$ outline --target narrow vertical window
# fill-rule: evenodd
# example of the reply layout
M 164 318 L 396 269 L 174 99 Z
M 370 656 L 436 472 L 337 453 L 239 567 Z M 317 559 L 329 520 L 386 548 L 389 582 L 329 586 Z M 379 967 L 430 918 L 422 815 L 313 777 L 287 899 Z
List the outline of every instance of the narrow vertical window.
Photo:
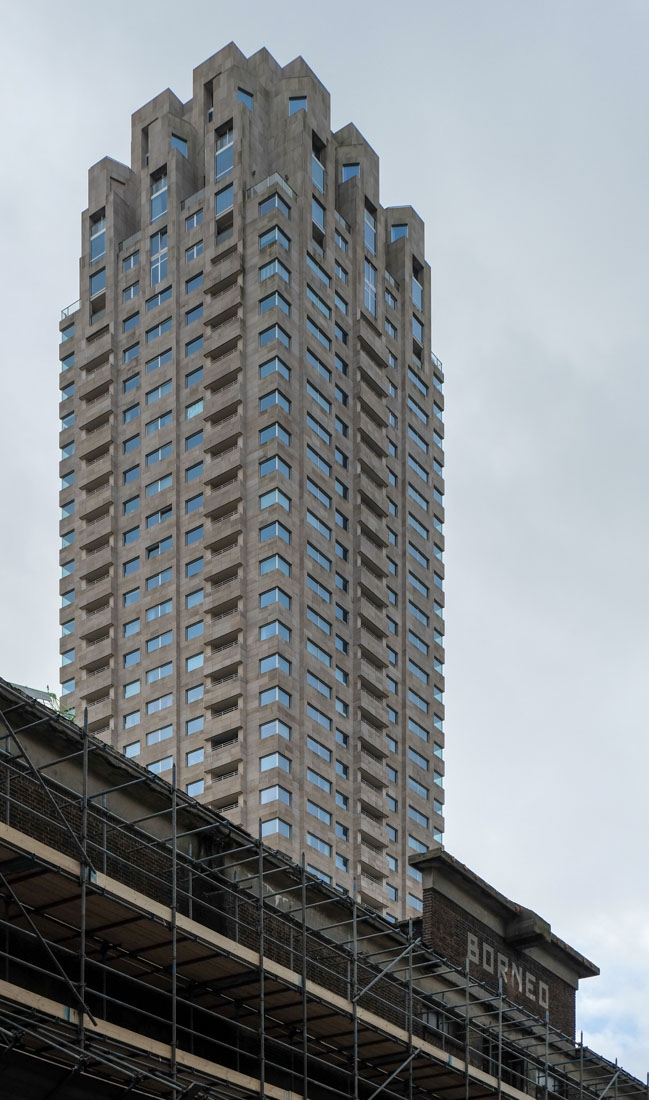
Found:
M 364 269 L 364 303 L 366 308 L 371 312 L 373 316 L 376 316 L 376 269 L 369 261 L 365 260 Z
M 151 221 L 154 221 L 163 216 L 167 213 L 167 179 L 166 168 L 164 168 L 153 177 L 151 181 Z

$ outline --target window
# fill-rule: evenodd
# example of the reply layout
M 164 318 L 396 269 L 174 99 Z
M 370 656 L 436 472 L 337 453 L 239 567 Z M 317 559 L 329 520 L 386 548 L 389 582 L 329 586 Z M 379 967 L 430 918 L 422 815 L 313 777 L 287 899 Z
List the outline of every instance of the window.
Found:
M 289 610 L 291 606 L 291 598 L 284 590 L 277 586 L 274 587 L 259 594 L 259 605 L 261 609 L 272 605 L 278 603 Z
M 234 160 L 234 140 L 232 123 L 229 122 L 217 132 L 216 137 L 215 162 L 215 180 L 218 181 L 224 177 L 232 171 Z
M 278 308 L 288 316 L 290 315 L 290 303 L 277 291 L 266 296 L 259 301 L 259 312 L 264 313 L 273 308 Z
M 288 479 L 290 479 L 291 473 L 291 466 L 287 463 L 277 454 L 266 459 L 259 463 L 259 476 L 263 477 L 274 472 L 280 473 Z
M 347 303 L 337 291 L 336 291 L 334 295 L 335 306 L 344 314 L 346 315 L 348 311 L 348 307 Z
M 259 760 L 259 769 L 261 773 L 275 768 L 279 768 L 289 773 L 291 769 L 291 760 L 280 752 L 275 752 L 261 757 Z
M 259 629 L 259 636 L 261 641 L 267 640 L 272 637 L 278 637 L 287 642 L 291 641 L 291 632 L 289 628 L 279 620 L 275 619 L 266 624 L 262 625 Z
M 312 220 L 319 229 L 324 232 L 325 226 L 325 207 L 314 197 L 312 197 Z
M 237 93 L 237 101 L 243 103 L 251 112 L 253 109 L 253 94 L 240 87 L 239 86 Z
M 408 224 L 396 224 L 391 226 L 390 235 L 391 243 L 401 238 L 408 236 Z
M 276 653 L 260 659 L 259 664 L 259 668 L 260 674 L 275 670 L 281 671 L 289 675 L 291 671 L 291 662 L 286 659 L 283 655 Z
M 286 251 L 290 251 L 290 239 L 277 225 L 269 229 L 259 236 L 259 246 L 260 250 L 276 242 L 280 244 Z
M 273 571 L 278 570 L 288 577 L 291 572 L 291 565 L 281 554 L 274 554 L 260 561 L 259 568 L 260 575 L 265 575 Z
M 319 454 L 310 444 L 307 444 L 306 449 L 307 455 L 322 472 L 328 476 L 331 476 L 331 465 L 324 459 Z
M 259 400 L 259 408 L 261 413 L 275 405 L 279 405 L 285 412 L 290 412 L 291 403 L 280 390 L 276 389 L 264 395 Z
M 342 169 L 342 181 L 343 183 L 350 179 L 360 176 L 360 164 L 355 162 L 352 162 L 343 164 Z
M 331 782 L 321 775 L 309 767 L 307 770 L 307 779 L 317 787 L 327 793 L 331 793 Z
M 203 314 L 203 307 L 202 302 L 185 312 L 185 324 L 188 325 L 193 323 L 201 318 Z
M 291 825 L 282 819 L 278 818 L 274 818 L 261 823 L 261 832 L 262 838 L 268 836 L 278 834 L 287 838 L 291 837 Z
M 321 839 L 311 832 L 307 832 L 307 844 L 322 854 L 328 857 L 331 857 L 332 851 L 332 846 L 327 842 Z
M 173 544 L 173 536 L 169 536 L 163 539 L 162 539 L 148 547 L 146 552 L 147 554 L 147 559 L 153 558 L 172 548 Z
M 151 285 L 155 286 L 161 281 L 167 278 L 168 261 L 167 232 L 164 228 L 151 237 L 151 246 L 150 269 Z
M 146 456 L 146 465 L 149 466 L 161 461 L 172 453 L 173 446 L 171 442 L 163 445 L 156 450 L 148 453 Z
M 376 290 L 376 268 L 367 260 L 365 260 L 364 267 L 364 303 L 366 308 L 375 316 L 377 311 Z
M 288 349 L 291 343 L 290 335 L 277 323 L 259 333 L 259 345 L 262 347 L 274 340 L 278 340 L 281 343 Z
M 289 741 L 291 728 L 284 722 L 279 719 L 274 719 L 260 725 L 260 738 L 264 739 L 271 736 L 280 736 Z
M 155 774 L 160 774 L 172 769 L 174 761 L 173 756 L 169 756 L 153 762 L 147 766 L 148 770 Z
M 203 367 L 200 366 L 185 374 L 185 387 L 189 388 L 203 380 Z
M 233 207 L 233 184 L 231 184 L 216 193 L 215 198 L 215 215 L 218 217 L 225 212 Z
M 199 334 L 199 336 L 190 341 L 185 344 L 185 355 L 188 357 L 202 349 L 203 341 L 203 336 Z
M 167 199 L 167 174 L 166 168 L 159 171 L 151 181 L 151 221 L 154 221 L 166 214 L 168 206 Z
M 201 209 L 189 215 L 185 218 L 185 230 L 188 231 L 199 226 L 203 220 L 203 210 Z
M 173 418 L 172 412 L 170 411 L 162 414 L 146 424 L 145 430 L 147 435 L 154 433 L 171 423 Z
M 336 260 L 334 266 L 336 276 L 340 279 L 343 284 L 348 284 L 348 273 L 346 269 Z
M 290 806 L 291 802 L 291 793 L 285 788 L 279 785 L 275 785 L 260 790 L 259 800 L 262 805 L 274 801 L 280 801 Z
M 372 209 L 366 203 L 364 214 L 364 242 L 367 249 L 374 254 L 376 251 L 376 216 Z
M 306 549 L 307 555 L 328 572 L 331 572 L 331 560 L 315 546 L 311 542 L 307 542 L 307 546 Z
M 331 309 L 319 294 L 318 295 L 308 283 L 306 289 L 306 294 L 309 299 L 324 316 L 328 319 L 331 317 Z
M 193 449 L 201 444 L 203 439 L 203 432 L 202 429 L 186 437 L 185 442 L 185 451 L 187 452 L 192 449 Z
M 203 273 L 201 272 L 185 281 L 185 290 L 186 294 L 190 294 L 201 287 L 203 283 Z
M 139 251 L 135 251 L 135 252 L 126 257 L 123 261 L 122 267 L 124 272 L 127 272 L 134 269 L 139 263 Z
M 280 521 L 275 522 L 264 526 L 259 530 L 259 542 L 265 542 L 272 538 L 277 537 L 289 544 L 291 540 L 291 533 Z
M 293 115 L 302 110 L 307 110 L 307 96 L 294 96 L 289 98 L 289 116 Z
M 91 217 L 90 222 L 90 262 L 94 263 L 106 254 L 106 222 L 104 209 Z
M 260 217 L 274 209 L 278 209 L 286 218 L 290 218 L 290 207 L 282 197 L 276 192 L 259 202 L 258 211 Z
M 259 273 L 259 280 L 262 282 L 274 275 L 278 275 L 285 283 L 290 284 L 290 272 L 286 266 L 278 259 L 274 259 L 260 268 Z
M 291 435 L 278 422 L 274 422 L 259 432 L 259 442 L 262 444 L 276 438 L 287 445 L 290 445 Z
M 147 362 L 145 367 L 146 373 L 149 373 L 172 361 L 172 353 L 171 349 L 166 349 L 166 350 Z
M 203 252 L 203 242 L 201 239 L 185 249 L 185 262 L 188 263 L 199 257 Z
M 169 567 L 147 578 L 146 583 L 146 590 L 150 591 L 172 580 L 173 572 L 172 567 Z

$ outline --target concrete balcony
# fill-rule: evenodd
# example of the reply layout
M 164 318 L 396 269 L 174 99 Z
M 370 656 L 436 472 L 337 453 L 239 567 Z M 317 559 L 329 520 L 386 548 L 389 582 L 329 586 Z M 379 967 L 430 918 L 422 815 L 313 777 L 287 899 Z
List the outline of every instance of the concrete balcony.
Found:
M 240 664 L 240 644 L 238 636 L 234 635 L 209 648 L 206 657 L 203 671 L 205 679 L 215 676 L 219 677 L 237 669 Z
M 361 812 L 358 816 L 358 825 L 361 842 L 365 844 L 370 850 L 377 848 L 384 850 L 388 847 L 388 841 L 382 839 L 383 833 L 382 822 L 378 820 L 373 814 L 369 814 L 361 810 Z
M 86 459 L 84 464 L 79 473 L 80 480 L 79 487 L 83 489 L 87 484 L 101 477 L 106 478 L 111 475 L 113 466 L 113 452 L 110 444 L 106 444 L 102 449 L 93 452 L 90 458 Z
M 78 566 L 78 573 L 79 577 L 82 582 L 89 582 L 104 574 L 111 565 L 114 558 L 114 547 L 112 543 L 109 539 L 105 539 L 95 550 L 83 554 L 81 561 Z
M 388 751 L 386 743 L 384 731 L 376 729 L 365 722 L 360 722 L 358 730 L 358 736 L 361 748 L 366 747 L 376 756 L 379 755 L 384 758 L 388 756 Z
M 361 557 L 361 561 L 367 565 L 368 569 L 372 570 L 382 578 L 387 577 L 388 573 L 387 561 L 385 548 L 379 547 L 361 530 L 359 542 L 359 552 Z
M 360 445 L 358 450 L 361 479 L 361 485 L 368 482 L 381 488 L 387 487 L 388 483 L 386 462 L 382 455 L 377 454 L 375 450 L 368 448 L 362 437 L 359 436 Z
M 242 271 L 242 255 L 237 248 L 218 253 L 212 260 L 213 271 L 205 275 L 204 293 L 208 295 L 218 295 L 223 287 L 227 287 L 234 277 Z
M 361 627 L 365 627 L 370 636 L 386 639 L 388 632 L 383 610 L 377 607 L 370 599 L 366 589 L 361 591 L 361 600 L 359 612 Z
M 359 705 L 362 717 L 367 716 L 371 726 L 386 728 L 387 724 L 387 714 L 383 700 L 376 697 L 366 690 L 361 686 Z
M 91 400 L 81 401 L 78 418 L 79 427 L 84 431 L 90 431 L 99 426 L 112 411 L 114 396 L 111 387 L 108 385 L 96 396 Z
M 241 406 L 237 408 L 216 422 L 208 422 L 205 426 L 203 444 L 204 450 L 210 452 L 221 452 L 236 444 L 238 439 L 242 435 L 243 425 Z
M 107 360 L 91 372 L 86 374 L 81 383 L 77 389 L 77 395 L 80 400 L 84 402 L 89 401 L 96 395 L 98 396 L 102 391 L 112 386 L 112 381 L 113 373 L 112 364 Z
M 113 338 L 109 326 L 106 326 L 86 338 L 86 348 L 80 348 L 77 358 L 77 364 L 81 370 L 91 371 L 107 361 L 113 349 Z
M 238 314 L 226 319 L 219 325 L 206 332 L 203 343 L 203 357 L 212 361 L 219 361 L 236 349 L 241 339 L 241 321 Z
M 210 523 L 206 528 L 205 532 L 204 545 L 206 549 L 217 548 L 225 542 L 230 542 L 236 536 L 241 534 L 243 516 L 237 507 L 227 512 L 224 512 Z
M 217 283 L 213 283 L 204 300 L 204 313 L 203 318 L 205 326 L 210 329 L 222 324 L 236 315 L 241 304 L 242 286 L 237 274 L 222 278 Z
M 233 737 L 241 729 L 242 721 L 242 712 L 240 706 L 236 704 L 240 701 L 239 699 L 236 703 L 224 705 L 219 710 L 215 711 L 209 716 L 205 732 L 206 739 L 211 739 L 218 738 L 231 731 Z
M 383 881 L 378 881 L 362 872 L 358 885 L 360 892 L 361 901 L 368 905 L 379 913 L 382 913 L 386 906 L 386 899 Z
M 108 512 L 85 524 L 80 533 L 79 540 L 79 549 L 83 552 L 82 563 L 92 560 L 96 563 L 105 560 L 100 556 L 105 546 L 114 552 L 114 546 L 112 540 L 115 524 L 115 518 L 113 512 Z
M 239 347 L 234 347 L 229 353 L 216 360 L 207 360 L 204 373 L 206 394 L 216 390 L 243 369 L 242 353 Z
M 223 610 L 238 604 L 241 594 L 242 582 L 238 571 L 233 574 L 213 583 L 206 591 L 203 607 L 205 615 L 217 615 Z
M 87 461 L 100 453 L 113 443 L 113 426 L 109 418 L 107 420 L 86 433 L 80 440 L 77 450 L 78 457 Z
M 93 702 L 104 697 L 105 693 L 112 687 L 114 678 L 114 671 L 109 657 L 103 665 L 83 672 L 78 679 L 77 689 L 79 693 L 86 701 L 88 706 Z
M 361 806 L 365 806 L 373 815 L 383 818 L 387 817 L 387 813 L 382 792 L 365 782 L 361 782 L 358 786 L 357 793 Z
M 78 600 L 81 610 L 89 610 L 100 606 L 106 598 L 112 594 L 113 576 L 110 572 L 101 577 L 82 583 Z
M 361 384 L 370 390 L 365 399 L 369 401 L 381 403 L 388 397 L 389 390 L 388 381 L 388 370 L 387 363 L 380 367 L 365 353 L 361 350 L 359 365 Z
M 107 663 L 113 655 L 115 644 L 113 636 L 110 631 L 94 639 L 87 641 L 85 646 L 78 655 L 78 662 L 79 666 L 83 672 L 87 673 Z
M 231 813 L 240 813 L 240 808 L 237 804 L 236 810 L 227 810 L 236 800 L 238 804 L 242 791 L 242 775 L 238 768 L 233 768 L 220 775 L 209 777 L 206 784 L 204 795 L 201 801 L 220 812 L 226 812 L 232 821 Z
M 380 694 L 382 698 L 387 697 L 388 693 L 385 678 L 385 670 L 375 666 L 365 659 L 361 658 L 359 670 L 359 676 L 361 685 L 366 686 L 376 694 Z
M 384 608 L 388 607 L 387 595 L 385 587 L 385 578 L 379 577 L 367 567 L 367 565 L 362 561 L 359 573 L 359 586 L 361 594 L 377 607 Z
M 227 411 L 235 411 L 237 406 L 242 399 L 242 378 L 240 370 L 225 372 L 222 384 L 217 387 L 213 385 L 205 394 L 203 401 L 203 410 L 205 419 L 210 422 L 219 421 Z
M 114 497 L 114 487 L 110 482 L 106 482 L 97 489 L 86 493 L 81 502 L 79 509 L 79 517 L 87 521 L 87 525 L 92 520 L 96 520 L 102 518 L 111 511 Z
M 366 779 L 370 784 L 384 789 L 387 785 L 387 780 L 384 765 L 381 760 L 378 760 L 367 752 L 361 751 L 358 763 L 359 772 L 361 779 Z
M 361 872 L 365 871 L 375 875 L 385 876 L 387 873 L 387 867 L 384 852 L 379 848 L 370 847 L 368 843 L 361 843 L 360 852 L 360 864 Z
M 238 671 L 234 672 L 227 672 L 221 677 L 205 682 L 204 705 L 206 709 L 215 708 L 219 710 L 232 706 L 238 707 L 241 698 L 243 685 Z
M 380 517 L 368 507 L 366 503 L 361 499 L 357 514 L 360 521 L 361 533 L 364 529 L 369 532 L 375 543 L 385 546 L 387 545 L 387 537 L 386 522 L 385 518 Z
M 95 735 L 101 731 L 104 737 L 114 725 L 114 701 L 109 692 L 102 697 L 88 701 L 87 704 L 82 704 L 78 711 L 77 719 L 81 724 L 83 720 L 83 706 L 88 705 L 88 731 Z
M 243 481 L 235 474 L 216 486 L 205 496 L 204 509 L 204 515 L 215 520 L 222 516 L 231 512 L 242 499 Z
M 216 583 L 229 575 L 234 567 L 238 567 L 241 563 L 241 549 L 238 538 L 229 537 L 222 545 L 217 545 L 213 548 L 206 561 L 204 571 L 205 580 Z
M 383 432 L 387 430 L 388 424 L 388 415 L 387 410 L 382 401 L 378 400 L 373 393 L 368 392 L 367 388 L 362 388 L 358 401 L 358 405 L 359 411 L 373 423 L 375 433 L 378 431 Z
M 79 637 L 83 639 L 92 639 L 103 633 L 107 627 L 112 624 L 113 616 L 113 610 L 110 596 L 104 595 L 97 600 L 90 600 L 88 604 L 78 629 Z
M 361 441 L 365 443 L 366 446 L 372 454 L 378 455 L 380 459 L 384 459 L 388 454 L 387 447 L 387 437 L 382 427 L 367 416 L 363 409 L 359 409 L 358 418 L 358 429 Z
M 211 773 L 212 777 L 226 773 L 237 767 L 243 760 L 243 739 L 236 733 L 232 736 L 226 735 L 220 742 L 212 740 L 206 754 L 205 770 Z

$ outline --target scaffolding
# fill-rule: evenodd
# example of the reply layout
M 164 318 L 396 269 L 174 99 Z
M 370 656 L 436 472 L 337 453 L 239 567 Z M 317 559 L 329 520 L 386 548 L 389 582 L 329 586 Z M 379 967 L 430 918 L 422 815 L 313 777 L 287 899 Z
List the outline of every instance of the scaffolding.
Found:
M 232 1100 L 251 1097 L 374 1100 L 521 1098 L 580 1100 L 649 1100 L 649 1087 L 549 1024 L 505 996 L 501 984 L 496 993 L 431 950 L 407 927 L 395 927 L 359 902 L 355 891 L 347 898 L 263 843 L 93 738 L 84 731 L 0 681 L 0 1084 L 15 1072 L 47 1075 L 53 1086 L 46 1094 L 64 1100 L 90 1081 L 96 1095 Z

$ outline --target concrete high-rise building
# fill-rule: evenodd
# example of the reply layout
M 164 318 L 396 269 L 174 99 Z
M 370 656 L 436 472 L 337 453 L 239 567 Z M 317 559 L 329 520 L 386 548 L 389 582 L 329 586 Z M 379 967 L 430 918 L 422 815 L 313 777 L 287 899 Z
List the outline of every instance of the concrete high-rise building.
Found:
M 131 168 L 106 158 L 90 169 L 88 209 L 83 213 L 79 300 L 61 320 L 61 447 L 62 680 L 64 700 L 80 720 L 87 705 L 89 730 L 167 779 L 212 806 L 278 847 L 327 881 L 358 890 L 363 900 L 396 918 L 416 915 L 421 905 L 420 875 L 407 859 L 443 837 L 443 375 L 430 346 L 430 272 L 424 258 L 424 224 L 411 207 L 381 207 L 378 157 L 352 124 L 331 132 L 329 94 L 300 57 L 282 69 L 264 49 L 248 60 L 231 44 L 194 70 L 193 97 L 186 105 L 167 89 L 132 118 Z

